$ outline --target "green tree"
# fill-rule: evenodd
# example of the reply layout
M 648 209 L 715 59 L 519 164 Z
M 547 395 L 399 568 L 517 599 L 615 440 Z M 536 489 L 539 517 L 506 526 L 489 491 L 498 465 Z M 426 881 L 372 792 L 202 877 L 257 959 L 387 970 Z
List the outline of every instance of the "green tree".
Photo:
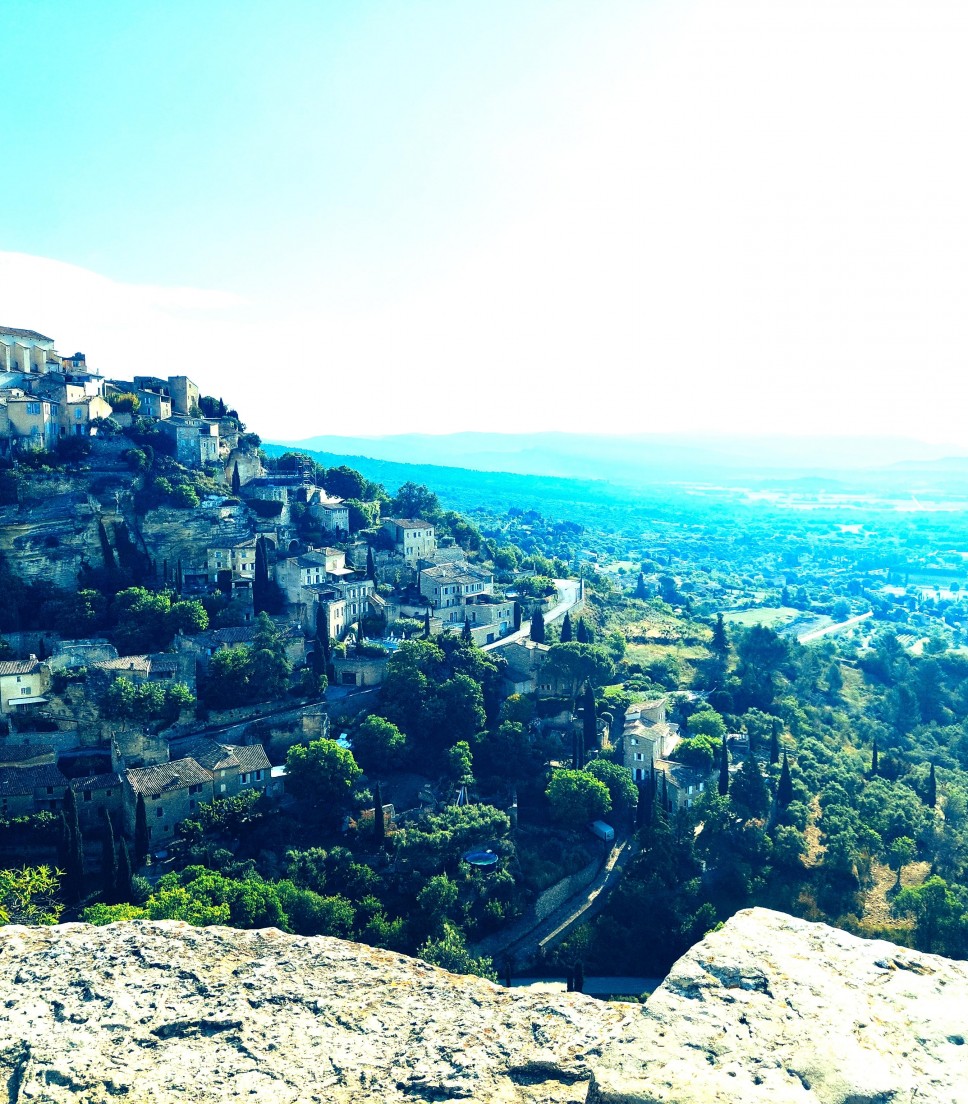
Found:
M 122 902 L 130 901 L 132 896 L 132 889 L 133 875 L 131 859 L 127 841 L 122 838 L 118 852 L 115 885 L 113 895 L 115 902 Z
M 530 637 L 533 642 L 541 644 L 545 642 L 545 625 L 543 613 L 540 607 L 536 607 L 532 610 L 530 625 Z
M 0 924 L 49 925 L 58 923 L 63 907 L 57 899 L 59 884 L 58 875 L 48 866 L 29 867 L 0 869 Z
M 458 786 L 473 785 L 473 763 L 471 749 L 467 741 L 459 741 L 445 753 L 445 768 L 447 777 Z
M 555 770 L 546 791 L 553 819 L 559 823 L 572 828 L 578 828 L 591 821 L 602 818 L 609 813 L 612 807 L 609 791 L 605 783 L 582 770 Z
M 780 810 L 785 810 L 789 806 L 793 799 L 793 790 L 791 774 L 787 754 L 784 749 L 782 767 L 777 786 L 776 796 L 777 804 Z
M 395 724 L 378 715 L 370 715 L 357 727 L 352 740 L 352 748 L 354 757 L 363 769 L 369 774 L 393 769 L 399 765 L 406 751 L 406 737 Z
M 730 792 L 730 799 L 735 810 L 742 816 L 755 819 L 764 817 L 769 810 L 770 800 L 769 790 L 763 776 L 757 759 L 750 753 L 731 779 Z
M 392 498 L 389 505 L 390 515 L 399 518 L 428 519 L 433 520 L 440 511 L 440 504 L 437 496 L 425 486 L 409 481 L 401 485 L 397 492 Z
M 688 720 L 688 732 L 692 738 L 699 736 L 709 736 L 717 745 L 726 737 L 727 731 L 725 722 L 719 713 L 711 709 L 702 709 L 692 714 Z
M 729 656 L 729 642 L 727 632 L 722 613 L 718 613 L 713 627 L 711 644 L 710 646 L 712 651 L 723 659 Z
M 102 896 L 107 903 L 114 903 L 117 889 L 118 873 L 118 867 L 115 835 L 109 812 L 106 808 L 102 808 L 102 853 L 101 864 Z
M 718 783 L 718 792 L 721 797 L 727 797 L 729 790 L 729 752 L 725 733 L 722 738 L 720 749 L 720 759 Z
M 83 893 L 85 886 L 83 843 L 78 817 L 75 795 L 73 789 L 68 786 L 65 793 L 63 814 L 61 851 L 64 873 L 64 891 L 68 901 L 72 903 L 78 901 Z
M 561 627 L 560 634 L 560 643 L 565 643 L 572 642 L 573 638 L 573 633 L 570 613 L 566 611 Z
M 473 957 L 468 950 L 465 939 L 460 929 L 450 922 L 444 921 L 440 937 L 428 939 L 418 950 L 418 956 L 431 963 L 456 974 L 470 974 L 480 976 L 496 983 L 498 979 L 492 960 L 485 957 Z
M 139 792 L 137 797 L 136 806 L 133 861 L 136 867 L 141 867 L 146 863 L 149 849 L 149 832 L 147 823 L 146 808 L 143 795 Z
M 585 772 L 604 783 L 607 787 L 612 808 L 615 812 L 627 816 L 632 816 L 638 801 L 638 790 L 629 770 L 623 766 L 608 760 L 599 758 L 592 761 L 584 768 Z
M 288 792 L 311 806 L 320 815 L 335 819 L 349 811 L 355 785 L 362 773 L 351 752 L 332 740 L 318 739 L 306 745 L 294 745 L 287 753 L 286 787 Z

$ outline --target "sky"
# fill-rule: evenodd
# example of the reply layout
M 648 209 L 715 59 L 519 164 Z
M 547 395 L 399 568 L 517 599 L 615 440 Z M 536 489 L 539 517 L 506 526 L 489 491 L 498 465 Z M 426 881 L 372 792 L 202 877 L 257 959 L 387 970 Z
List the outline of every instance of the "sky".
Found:
M 264 438 L 457 430 L 905 435 L 968 448 L 963 382 L 968 361 L 968 65 L 968 5 L 940 0 L 488 0 L 352 0 L 144 0 L 7 0 L 0 7 L 6 74 L 0 93 L 0 324 L 40 330 L 110 376 L 189 374 L 205 392 L 224 396 Z

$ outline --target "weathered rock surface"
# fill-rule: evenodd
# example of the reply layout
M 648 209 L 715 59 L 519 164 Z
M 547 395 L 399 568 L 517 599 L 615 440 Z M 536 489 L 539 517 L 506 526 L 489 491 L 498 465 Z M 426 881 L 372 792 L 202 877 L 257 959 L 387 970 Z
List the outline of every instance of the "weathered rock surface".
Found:
M 961 1104 L 968 1099 L 968 968 L 762 910 L 748 910 L 684 956 L 647 1006 L 611 1006 L 576 994 L 536 995 L 446 973 L 416 960 L 342 941 L 220 928 L 197 929 L 175 922 L 0 930 L 0 1081 L 10 1102 L 222 1101 L 327 1102 L 469 1100 L 499 1104 L 576 1101 L 616 1104 L 717 1104 L 769 1101 L 774 1104 Z

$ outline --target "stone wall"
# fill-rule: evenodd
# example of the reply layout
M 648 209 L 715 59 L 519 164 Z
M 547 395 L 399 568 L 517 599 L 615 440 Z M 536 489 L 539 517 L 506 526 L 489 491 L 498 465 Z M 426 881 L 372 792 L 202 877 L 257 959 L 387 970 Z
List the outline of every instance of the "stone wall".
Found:
M 601 859 L 595 859 L 579 871 L 559 881 L 541 893 L 535 901 L 534 910 L 535 914 L 539 920 L 543 920 L 558 908 L 571 896 L 588 886 L 594 879 L 601 866 Z

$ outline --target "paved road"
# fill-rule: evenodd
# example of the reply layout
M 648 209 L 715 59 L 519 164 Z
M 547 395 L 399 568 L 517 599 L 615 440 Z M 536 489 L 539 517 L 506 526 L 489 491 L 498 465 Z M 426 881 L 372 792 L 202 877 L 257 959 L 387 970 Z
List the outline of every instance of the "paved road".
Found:
M 555 584 L 558 594 L 558 601 L 544 617 L 545 625 L 560 618 L 578 603 L 581 592 L 581 584 L 578 580 L 564 579 L 555 579 Z M 528 639 L 530 635 L 531 621 L 522 621 L 520 629 L 515 632 L 482 647 L 482 651 L 491 651 L 505 646 L 514 641 Z
M 605 864 L 590 885 L 570 897 L 556 910 L 540 921 L 531 913 L 527 914 L 511 926 L 480 941 L 473 948 L 475 954 L 492 956 L 500 969 L 503 959 L 509 956 L 520 962 L 529 962 L 535 959 L 542 950 L 547 951 L 563 939 L 574 926 L 592 918 L 604 904 L 610 892 L 618 883 L 631 856 L 635 853 L 636 847 L 633 839 L 622 839 L 613 847 Z
M 798 642 L 802 644 L 807 643 L 827 635 L 850 628 L 873 616 L 871 610 L 864 613 L 848 619 L 839 623 L 832 624 L 819 629 L 809 631 L 797 636 Z

